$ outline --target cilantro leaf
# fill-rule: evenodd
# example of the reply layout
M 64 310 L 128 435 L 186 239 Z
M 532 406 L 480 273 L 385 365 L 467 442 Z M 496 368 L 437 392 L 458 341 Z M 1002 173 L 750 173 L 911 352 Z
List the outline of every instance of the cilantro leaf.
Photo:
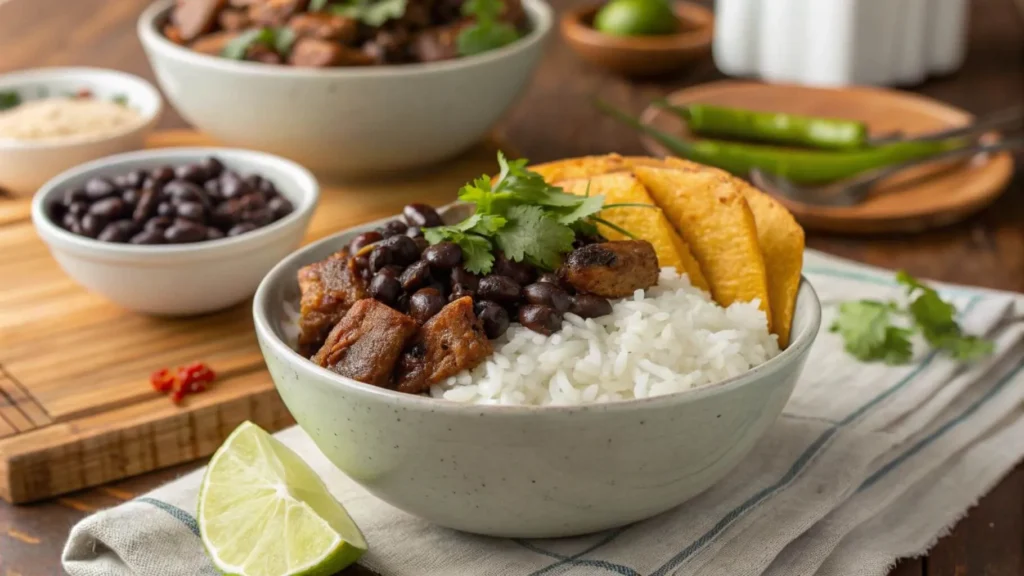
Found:
M 458 243 L 463 252 L 463 266 L 466 270 L 475 274 L 484 274 L 490 271 L 493 265 L 495 258 L 492 252 L 492 247 L 490 241 L 483 237 L 476 235 L 467 235 Z
M 547 216 L 540 207 L 527 205 L 510 207 L 506 215 L 508 222 L 495 236 L 496 243 L 509 259 L 516 261 L 526 261 L 543 269 L 550 270 L 560 265 L 562 254 L 571 251 L 575 237 L 572 229 Z
M 833 332 L 837 332 L 843 337 L 846 351 L 858 359 L 864 361 L 882 360 L 886 355 L 887 330 L 891 324 L 891 308 L 885 303 L 869 300 L 840 303 L 837 316 L 829 330 Z M 898 336 L 893 334 L 894 340 Z
M 269 28 L 256 28 L 244 32 L 226 44 L 222 50 L 221 55 L 225 58 L 236 60 L 244 60 L 248 50 L 252 45 L 259 44 L 263 44 L 272 45 L 274 40 L 274 32 Z
M 494 261 L 491 243 L 486 237 L 470 232 L 470 230 L 479 226 L 488 228 L 496 225 L 495 217 L 489 218 L 479 215 L 474 215 L 460 223 L 452 226 L 441 226 L 424 229 L 424 236 L 430 244 L 435 244 L 445 241 L 455 242 L 463 251 L 463 267 L 474 273 L 486 273 L 490 271 Z
M 326 6 L 329 0 L 310 0 L 308 6 L 308 12 L 315 12 L 323 10 Z
M 0 111 L 1 111 L 16 107 L 23 102 L 19 93 L 14 91 L 0 91 Z
M 376 27 L 380 26 L 389 20 L 401 18 L 405 14 L 407 0 L 378 0 L 374 1 L 364 0 L 354 0 L 346 4 L 332 5 L 331 10 L 334 14 L 356 19 L 369 26 Z
M 560 223 L 568 225 L 593 215 L 601 211 L 604 203 L 604 196 L 599 196 L 576 197 L 578 204 L 567 211 L 560 213 L 557 219 Z
M 502 0 L 467 0 L 461 7 L 462 15 L 475 18 L 474 23 L 462 29 L 456 38 L 456 47 L 460 55 L 465 56 L 473 55 L 489 51 L 510 44 L 519 38 L 519 33 L 514 26 L 498 20 L 504 8 Z

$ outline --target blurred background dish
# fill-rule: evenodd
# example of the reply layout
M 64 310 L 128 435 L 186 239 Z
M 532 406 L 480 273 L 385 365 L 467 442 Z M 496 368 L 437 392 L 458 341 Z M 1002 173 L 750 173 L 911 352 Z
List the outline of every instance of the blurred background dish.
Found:
M 288 157 L 318 172 L 355 176 L 423 166 L 455 156 L 480 141 L 522 92 L 539 60 L 553 20 L 551 8 L 541 0 L 524 0 L 523 5 L 529 23 L 527 35 L 504 47 L 474 56 L 447 61 L 417 64 L 320 69 L 279 66 L 237 61 L 201 54 L 169 41 L 161 31 L 168 18 L 172 0 L 161 0 L 144 11 L 138 22 L 138 33 L 161 87 L 178 112 L 196 127 L 225 144 L 250 147 Z
M 251 297 L 265 272 L 300 244 L 319 198 L 319 184 L 309 171 L 291 161 L 264 153 L 224 148 L 170 148 L 127 153 L 93 161 L 58 175 L 41 188 L 32 203 L 32 219 L 38 233 L 64 271 L 84 287 L 102 295 L 124 308 L 155 315 L 193 315 L 222 309 Z M 94 187 L 89 181 L 106 180 L 139 170 L 151 173 L 166 166 L 177 167 L 199 164 L 214 156 L 227 170 L 246 175 L 256 174 L 273 183 L 277 193 L 295 207 L 292 211 L 273 223 L 224 238 L 184 243 L 134 243 L 102 241 L 70 231 L 54 220 L 53 206 L 59 204 L 65 195 L 82 188 L 87 195 Z M 128 191 L 117 188 L 104 198 L 119 198 Z M 138 233 L 148 232 L 150 222 L 137 221 Z M 181 227 L 179 214 L 171 226 Z M 96 212 L 94 202 L 86 215 Z M 131 216 L 121 216 L 131 225 Z M 160 233 L 170 236 L 170 227 Z M 169 189 L 161 195 L 172 195 Z
M 31 195 L 46 181 L 66 169 L 100 157 L 141 148 L 147 135 L 156 124 L 162 110 L 162 99 L 154 87 L 139 77 L 118 71 L 93 68 L 45 68 L 0 75 L 0 188 L 19 196 Z
M 664 22 L 664 15 L 650 14 L 644 8 L 648 5 L 663 5 L 661 0 L 624 0 L 614 0 L 606 4 L 593 4 L 565 11 L 560 22 L 561 34 L 570 47 L 583 59 L 591 64 L 625 76 L 653 76 L 667 74 L 699 61 L 708 55 L 711 46 L 714 17 L 711 10 L 690 2 L 673 2 L 671 6 L 677 20 L 673 30 L 664 30 L 655 26 L 646 33 L 643 25 Z

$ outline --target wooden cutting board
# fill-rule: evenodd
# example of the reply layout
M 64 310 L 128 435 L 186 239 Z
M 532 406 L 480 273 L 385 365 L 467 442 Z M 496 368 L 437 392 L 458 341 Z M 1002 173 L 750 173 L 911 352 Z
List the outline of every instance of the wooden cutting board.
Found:
M 215 314 L 185 319 L 153 318 L 126 311 L 81 288 L 64 274 L 37 236 L 30 221 L 28 199 L 0 199 L 0 494 L 1 498 L 16 503 L 40 499 L 210 455 L 239 423 L 248 419 L 271 431 L 294 423 L 273 387 L 257 345 L 248 302 Z M 411 200 L 439 205 L 453 201 L 459 187 L 472 178 L 496 171 L 495 144 L 490 141 L 441 166 L 374 181 L 335 183 L 322 181 L 321 201 L 306 237 L 308 242 L 363 222 L 393 215 Z M 219 375 L 209 391 L 188 398 L 179 406 L 152 390 L 147 380 L 152 371 L 193 362 L 206 361 Z M 178 131 L 159 133 L 150 138 L 149 147 L 213 145 L 198 133 Z

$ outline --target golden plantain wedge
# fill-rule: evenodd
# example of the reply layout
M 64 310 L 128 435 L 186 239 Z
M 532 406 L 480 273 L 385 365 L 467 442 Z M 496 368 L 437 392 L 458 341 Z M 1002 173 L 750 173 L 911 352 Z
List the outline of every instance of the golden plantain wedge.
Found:
M 687 274 L 692 285 L 707 291 L 709 287 L 699 266 L 686 243 L 678 234 L 660 208 L 620 207 L 601 211 L 600 216 L 611 223 L 632 233 L 638 237 L 648 241 L 654 246 L 660 266 L 671 266 Z M 589 195 L 604 195 L 606 204 L 635 203 L 655 206 L 655 202 L 640 182 L 630 172 L 614 172 L 587 178 L 561 181 L 554 183 L 568 192 L 579 195 L 586 194 L 589 188 Z M 626 240 L 627 236 L 607 226 L 599 225 L 600 232 L 609 240 Z
M 772 323 L 781 348 L 788 345 L 798 289 L 800 284 L 805 242 L 804 231 L 788 210 L 768 194 L 763 193 L 744 181 L 735 178 L 754 216 L 758 235 L 758 243 L 765 259 Z M 727 177 L 725 172 L 677 158 L 668 158 L 666 164 L 688 172 L 713 170 Z
M 758 299 L 768 318 L 769 330 L 773 330 L 772 317 L 765 262 L 759 243 L 754 216 L 736 179 L 711 170 L 692 171 L 636 165 L 633 171 L 691 248 L 709 285 L 712 296 L 723 307 L 738 301 L 745 302 Z

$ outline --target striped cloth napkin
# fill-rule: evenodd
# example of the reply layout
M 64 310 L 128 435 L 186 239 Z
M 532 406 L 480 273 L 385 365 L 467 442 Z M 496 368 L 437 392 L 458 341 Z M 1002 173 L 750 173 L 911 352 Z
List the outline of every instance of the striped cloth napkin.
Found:
M 294 427 L 277 435 L 317 470 L 364 531 L 371 548 L 361 563 L 384 576 L 573 576 L 580 575 L 818 576 L 885 575 L 898 557 L 920 555 L 1024 456 L 1024 300 L 1023 295 L 944 285 L 939 290 L 956 304 L 966 331 L 995 338 L 996 352 L 989 360 L 967 367 L 921 348 L 912 365 L 860 364 L 843 352 L 840 339 L 827 331 L 838 302 L 851 299 L 900 297 L 891 273 L 808 251 L 804 270 L 824 303 L 823 327 L 802 377 L 783 415 L 746 460 L 714 488 L 670 512 L 629 526 L 586 537 L 556 540 L 520 540 L 477 537 L 434 526 L 377 500 L 335 469 L 300 429 Z M 217 574 L 204 555 L 193 514 L 202 471 L 197 471 L 137 499 L 88 517 L 72 529 L 64 554 L 64 568 L 73 576 L 188 576 Z

